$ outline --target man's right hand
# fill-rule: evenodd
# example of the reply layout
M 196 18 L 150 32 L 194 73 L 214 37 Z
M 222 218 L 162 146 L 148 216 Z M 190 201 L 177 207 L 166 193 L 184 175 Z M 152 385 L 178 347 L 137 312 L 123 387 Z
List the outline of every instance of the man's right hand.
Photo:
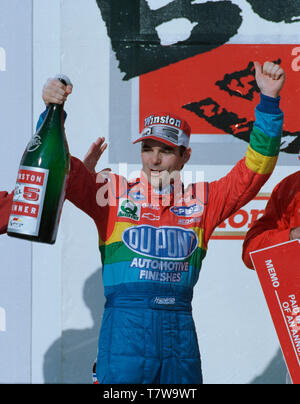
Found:
M 297 227 L 291 230 L 290 233 L 290 240 L 300 239 L 300 226 L 298 227 Z
M 69 85 L 64 85 L 62 82 L 57 79 L 49 78 L 45 84 L 43 88 L 42 97 L 46 105 L 53 103 L 59 104 L 63 104 L 66 100 L 68 96 L 68 95 L 72 93 L 72 85 L 68 84 Z

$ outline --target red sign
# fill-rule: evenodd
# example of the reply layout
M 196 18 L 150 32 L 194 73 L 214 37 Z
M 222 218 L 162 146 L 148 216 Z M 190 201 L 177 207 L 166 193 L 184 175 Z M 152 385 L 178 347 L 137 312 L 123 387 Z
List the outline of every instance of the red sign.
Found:
M 284 357 L 292 380 L 294 384 L 300 384 L 300 240 L 292 241 L 250 253 L 251 258 L 259 278 L 279 340 Z

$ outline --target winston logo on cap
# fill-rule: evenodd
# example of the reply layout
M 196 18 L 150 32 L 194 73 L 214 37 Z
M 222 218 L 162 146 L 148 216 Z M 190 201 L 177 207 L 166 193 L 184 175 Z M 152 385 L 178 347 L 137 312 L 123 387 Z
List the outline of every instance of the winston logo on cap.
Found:
M 182 123 L 180 119 L 176 119 L 172 117 L 169 116 L 171 115 L 164 115 L 158 116 L 152 115 L 145 118 L 145 126 L 148 126 L 154 124 L 165 124 L 174 126 L 180 128 Z

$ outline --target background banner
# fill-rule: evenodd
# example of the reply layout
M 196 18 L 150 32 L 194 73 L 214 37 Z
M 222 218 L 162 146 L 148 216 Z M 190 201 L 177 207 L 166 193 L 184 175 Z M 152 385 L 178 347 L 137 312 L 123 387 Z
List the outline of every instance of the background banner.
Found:
M 173 1 L 157 0 L 122 1 L 97 0 L 118 62 L 118 68 L 123 74 L 122 80 L 130 83 L 126 92 L 112 84 L 111 95 L 113 100 L 127 98 L 126 107 L 111 108 L 111 121 L 116 121 L 110 135 L 115 136 L 126 127 L 131 129 L 131 139 L 135 139 L 145 117 L 155 111 L 173 111 L 191 123 L 193 153 L 190 163 L 214 165 L 233 164 L 244 154 L 244 143 L 248 142 L 254 119 L 254 109 L 259 100 L 258 89 L 255 82 L 253 61 L 257 60 L 262 63 L 267 60 L 280 63 L 290 78 L 282 93 L 282 107 L 286 113 L 279 165 L 293 165 L 295 161 L 291 154 L 298 154 L 300 146 L 300 133 L 297 124 L 297 102 L 299 95 L 300 48 L 297 44 L 300 10 L 299 2 L 278 1 L 270 6 L 271 2 L 245 1 L 202 1 L 180 0 Z M 128 156 L 115 148 L 111 156 L 112 161 L 120 161 Z M 111 71 L 115 81 L 114 66 Z M 135 162 L 128 154 L 129 162 Z

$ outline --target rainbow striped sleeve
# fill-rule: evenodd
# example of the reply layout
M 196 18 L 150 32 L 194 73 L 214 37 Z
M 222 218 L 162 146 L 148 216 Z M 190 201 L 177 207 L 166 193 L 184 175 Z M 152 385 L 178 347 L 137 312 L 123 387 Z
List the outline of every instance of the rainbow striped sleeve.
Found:
M 279 107 L 279 102 L 280 98 L 272 98 L 261 94 L 261 103 L 257 106 L 255 111 L 256 119 L 251 135 L 250 142 L 246 155 L 246 163 L 247 167 L 256 173 L 261 174 L 271 174 L 276 164 L 280 149 L 283 119 L 283 113 Z

